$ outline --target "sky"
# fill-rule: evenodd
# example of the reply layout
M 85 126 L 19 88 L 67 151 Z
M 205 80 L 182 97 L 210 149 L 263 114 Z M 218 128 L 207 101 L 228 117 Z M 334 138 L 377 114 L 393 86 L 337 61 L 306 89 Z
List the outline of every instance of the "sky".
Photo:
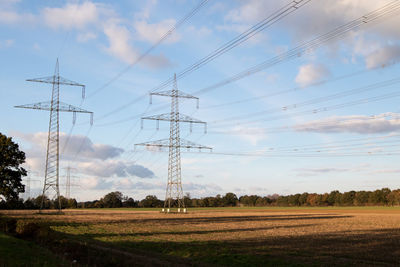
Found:
M 399 148 L 400 113 L 399 100 L 400 12 L 391 7 L 391 13 L 372 21 L 366 21 L 335 38 L 319 43 L 317 38 L 391 3 L 385 0 L 349 0 L 303 1 L 303 5 L 282 17 L 242 42 L 181 77 L 182 72 L 267 18 L 273 18 L 281 8 L 294 4 L 286 0 L 208 0 L 190 17 L 179 24 L 202 1 L 188 0 L 94 1 L 54 1 L 0 0 L 0 131 L 16 141 L 27 157 L 25 166 L 31 179 L 30 196 L 38 196 L 43 186 L 49 112 L 17 108 L 13 106 L 48 101 L 51 97 L 51 85 L 26 81 L 26 79 L 52 76 L 58 58 L 61 77 L 86 85 L 86 98 L 82 101 L 80 87 L 60 86 L 60 101 L 94 112 L 94 123 L 91 127 L 88 114 L 78 114 L 74 126 L 72 113 L 61 113 L 60 118 L 60 192 L 65 195 L 66 168 L 71 167 L 71 196 L 80 201 L 99 199 L 110 191 L 120 191 L 125 195 L 138 200 L 152 194 L 164 200 L 168 167 L 168 151 L 134 145 L 169 138 L 169 123 L 161 121 L 157 130 L 156 121 L 144 120 L 142 125 L 140 118 L 170 112 L 169 98 L 154 95 L 150 104 L 149 93 L 177 74 L 177 89 L 199 98 L 199 109 L 193 99 L 180 100 L 180 113 L 208 123 L 206 135 L 202 125 L 179 124 L 181 138 L 213 148 L 213 152 L 181 149 L 183 191 L 195 198 L 233 192 L 238 195 L 253 194 L 261 195 L 360 190 L 373 190 L 385 187 L 399 188 Z M 173 89 L 171 83 L 157 91 Z M 302 49 L 312 44 L 312 49 Z

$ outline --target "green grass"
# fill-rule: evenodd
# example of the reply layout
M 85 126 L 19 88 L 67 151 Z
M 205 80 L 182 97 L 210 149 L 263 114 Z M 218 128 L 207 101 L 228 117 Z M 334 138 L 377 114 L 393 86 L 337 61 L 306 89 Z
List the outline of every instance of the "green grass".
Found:
M 68 266 L 69 264 L 56 256 L 50 251 L 35 244 L 35 243 L 19 239 L 5 234 L 0 232 L 0 266 Z

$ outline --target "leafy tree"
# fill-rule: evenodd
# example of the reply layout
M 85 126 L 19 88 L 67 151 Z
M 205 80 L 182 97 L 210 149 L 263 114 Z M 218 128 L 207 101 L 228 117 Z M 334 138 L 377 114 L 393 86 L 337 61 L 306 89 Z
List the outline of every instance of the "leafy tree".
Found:
M 38 206 L 37 208 L 34 202 L 34 199 L 30 198 L 29 198 L 25 200 L 24 205 L 25 209 L 34 209 L 38 208 Z
M 370 203 L 368 204 L 379 205 L 386 205 L 387 203 L 387 196 L 390 194 L 391 190 L 387 188 L 384 188 L 380 190 L 376 190 L 370 193 L 368 202 Z
M 363 206 L 369 203 L 368 202 L 370 192 L 366 191 L 359 191 L 355 193 L 354 205 L 361 206 Z
M 14 199 L 18 199 L 19 193 L 25 192 L 25 187 L 22 183 L 22 177 L 27 175 L 26 170 L 19 166 L 25 162 L 25 153 L 19 150 L 18 144 L 14 143 L 11 137 L 8 137 L 0 133 L 0 196 L 2 196 L 8 201 Z
M 76 199 L 68 199 L 67 206 L 67 208 L 77 208 L 77 203 Z
M 130 197 L 128 198 L 122 203 L 123 207 L 128 207 L 130 208 L 135 207 L 137 206 L 137 202 L 134 202 L 136 201 L 132 198 Z
M 63 196 L 60 196 L 61 209 L 64 209 L 68 207 L 68 199 Z M 58 209 L 59 204 L 58 200 L 54 201 L 53 200 L 53 204 L 56 209 Z
M 143 207 L 162 207 L 163 203 L 162 201 L 158 199 L 155 195 L 149 195 L 145 197 L 146 198 L 140 201 L 140 206 Z
M 276 201 L 277 205 L 280 206 L 289 206 L 288 197 L 284 196 L 279 196 Z
M 396 190 L 394 190 L 390 192 L 387 196 L 387 198 L 388 204 L 393 206 L 394 205 L 400 205 L 400 189 Z
M 224 197 L 222 198 L 223 206 L 236 206 L 238 201 L 238 200 L 237 196 L 233 193 L 229 192 L 231 193 L 226 193 Z
M 287 197 L 287 201 L 290 206 L 300 206 L 300 202 L 299 199 L 301 195 L 300 194 L 296 194 L 294 195 L 290 195 Z
M 346 206 L 352 206 L 354 204 L 354 200 L 356 195 L 356 192 L 354 191 L 349 191 L 351 192 L 346 192 L 342 194 L 341 195 L 340 201 L 341 205 Z
M 321 202 L 322 196 L 315 193 L 311 193 L 313 194 L 309 194 L 307 198 L 307 205 L 312 206 L 319 206 Z
M 104 204 L 103 201 L 94 201 L 90 206 L 90 207 L 95 208 L 104 208 Z
M 306 205 L 308 196 L 308 193 L 304 192 L 306 193 L 301 194 L 299 197 L 299 204 L 302 205 Z
M 105 208 L 115 208 L 122 207 L 122 203 L 123 195 L 121 192 L 117 191 L 109 193 L 106 195 L 100 200 L 103 204 Z
M 186 196 L 185 194 L 183 201 L 184 199 L 184 203 L 185 207 L 192 207 L 192 202 L 190 193 L 186 193 Z
M 327 199 L 328 205 L 332 205 L 330 206 L 336 205 L 340 205 L 340 196 L 342 194 L 338 191 L 337 190 L 330 192 L 330 193 Z
M 269 205 L 271 200 L 267 197 L 259 197 L 256 201 L 255 206 L 260 207 L 266 206 Z
M 209 202 L 209 206 L 212 207 L 219 207 L 223 205 L 222 199 L 220 194 L 219 194 L 214 197 L 210 197 L 208 201 Z
M 329 193 L 325 193 L 321 195 L 321 205 L 326 206 L 330 203 L 328 203 Z
M 34 199 L 32 199 L 32 200 L 37 208 L 39 208 L 41 205 L 42 201 L 42 197 L 44 197 L 43 204 L 43 208 L 45 209 L 49 209 L 51 206 L 52 205 L 50 199 L 46 196 L 39 195 L 39 196 Z

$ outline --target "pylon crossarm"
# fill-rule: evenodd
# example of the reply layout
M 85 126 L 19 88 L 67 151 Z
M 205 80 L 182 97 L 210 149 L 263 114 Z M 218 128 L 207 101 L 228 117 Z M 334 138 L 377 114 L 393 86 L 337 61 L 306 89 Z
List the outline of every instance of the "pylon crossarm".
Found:
M 25 81 L 35 82 L 48 83 L 52 84 L 55 83 L 65 85 L 76 86 L 85 87 L 85 85 L 78 83 L 74 81 L 69 80 L 60 76 L 57 76 L 53 75 L 53 76 L 38 78 L 28 79 Z
M 78 83 L 74 81 L 69 80 L 58 75 L 54 75 L 52 76 L 40 78 L 27 79 L 26 81 L 35 82 L 47 83 L 52 84 L 62 85 L 77 86 L 82 88 L 82 99 L 86 98 L 85 97 L 85 85 Z
M 180 147 L 189 149 L 193 148 L 200 149 L 200 150 L 202 149 L 213 150 L 211 149 L 213 148 L 209 147 L 192 142 L 184 139 L 180 139 Z
M 150 93 L 150 95 L 167 96 L 169 97 L 176 96 L 180 98 L 185 98 L 196 99 L 198 100 L 199 98 L 183 92 L 178 90 L 175 91 L 177 92 L 173 92 L 173 90 L 170 90 L 166 91 L 156 92 Z
M 160 140 L 152 141 L 141 143 L 135 144 L 135 148 L 137 146 L 141 146 L 152 147 L 150 146 L 159 147 L 169 147 L 169 139 L 162 139 Z
M 142 117 L 143 120 L 156 120 L 167 121 L 171 121 L 171 114 L 169 113 L 165 113 L 163 114 L 150 116 Z M 183 114 L 179 114 L 178 122 L 198 123 L 205 124 L 207 123 L 199 120 Z
M 144 146 L 150 148 L 148 147 L 168 148 L 171 146 L 172 147 L 177 147 L 189 149 L 200 149 L 212 150 L 212 148 L 198 144 L 195 143 L 184 139 L 180 139 L 180 144 L 174 145 L 170 145 L 169 140 L 170 139 L 162 139 L 160 140 L 152 141 L 141 143 L 135 144 L 135 146 Z
M 40 102 L 32 104 L 20 105 L 14 107 L 17 108 L 22 108 L 31 109 L 42 110 L 46 110 L 50 111 L 51 109 L 51 101 L 47 101 L 45 102 Z M 69 112 L 88 113 L 93 113 L 93 112 L 85 110 L 75 106 L 61 102 L 59 102 L 59 108 L 57 109 L 52 109 L 54 110 L 64 112 Z

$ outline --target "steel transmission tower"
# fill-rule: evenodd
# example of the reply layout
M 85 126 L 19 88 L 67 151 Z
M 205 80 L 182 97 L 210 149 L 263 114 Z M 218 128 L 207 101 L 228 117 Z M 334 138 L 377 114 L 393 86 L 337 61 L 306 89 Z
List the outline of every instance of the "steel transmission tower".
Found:
M 71 170 L 76 170 L 76 168 L 73 168 L 69 166 L 63 169 L 67 170 L 66 171 L 66 181 L 65 185 L 66 193 L 65 197 L 68 199 L 70 198 L 70 192 L 71 192 L 70 190 L 71 186 L 76 186 L 75 184 L 71 184 Z
M 157 130 L 159 127 L 159 121 L 170 121 L 170 135 L 169 139 L 165 139 L 136 144 L 134 146 L 138 146 L 165 148 L 169 148 L 168 175 L 168 179 L 163 212 L 166 208 L 168 213 L 175 200 L 176 200 L 178 211 L 186 211 L 184 201 L 181 174 L 181 157 L 180 152 L 181 148 L 185 148 L 189 150 L 195 148 L 200 150 L 204 149 L 212 151 L 212 148 L 194 143 L 180 138 L 180 122 L 190 123 L 190 129 L 192 129 L 192 124 L 195 123 L 204 125 L 205 132 L 207 131 L 206 122 L 201 121 L 179 113 L 179 98 L 196 99 L 198 108 L 198 98 L 178 90 L 175 73 L 174 78 L 173 90 L 150 93 L 150 103 L 153 95 L 171 97 L 171 112 L 163 114 L 145 117 L 142 117 L 142 128 L 143 126 L 143 120 L 153 120 L 157 121 Z
M 70 197 L 70 188 L 71 184 L 70 179 L 70 174 L 71 168 L 69 167 L 67 168 L 66 183 L 66 198 L 69 199 Z
M 27 179 L 26 183 L 27 181 L 27 183 L 25 187 L 25 195 L 26 199 L 30 199 L 31 193 L 30 194 L 31 188 L 31 179 L 30 174 L 28 174 Z
M 85 96 L 85 85 L 84 85 L 71 81 L 59 76 L 59 64 L 57 58 L 54 75 L 49 77 L 30 79 L 26 81 L 52 84 L 52 92 L 51 101 L 37 103 L 17 106 L 14 107 L 21 108 L 41 110 L 46 110 L 50 111 L 50 115 L 48 135 L 46 159 L 45 175 L 40 211 L 43 209 L 44 199 L 45 193 L 53 189 L 54 193 L 53 199 L 55 196 L 58 201 L 59 210 L 61 213 L 61 206 L 59 184 L 59 126 L 59 112 L 73 112 L 73 124 L 76 120 L 76 113 L 86 113 L 91 114 L 91 125 L 93 122 L 93 112 L 88 111 L 59 101 L 60 85 L 78 86 L 82 88 L 82 100 Z
M 28 175 L 26 177 L 25 193 L 24 195 L 27 199 L 31 198 L 31 183 L 32 181 L 34 182 L 39 180 L 33 179 L 32 180 L 32 176 L 33 172 L 36 176 L 38 175 L 36 171 L 31 171 L 29 168 L 27 171 Z

